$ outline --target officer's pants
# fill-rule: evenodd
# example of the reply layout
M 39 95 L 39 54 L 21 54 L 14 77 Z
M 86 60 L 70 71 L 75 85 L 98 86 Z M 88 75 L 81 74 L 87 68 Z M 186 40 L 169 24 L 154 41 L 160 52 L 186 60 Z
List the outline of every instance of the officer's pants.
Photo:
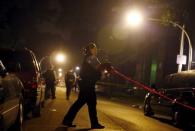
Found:
M 63 123 L 72 123 L 72 122 L 74 119 L 77 113 L 86 102 L 88 106 L 88 108 L 91 124 L 91 126 L 99 124 L 98 123 L 97 115 L 96 106 L 97 102 L 96 101 L 96 95 L 95 91 L 92 91 L 88 92 L 90 91 L 85 92 L 80 91 L 78 98 L 73 105 L 72 105 L 67 114 L 64 118 Z
M 72 85 L 67 83 L 66 86 L 66 98 L 68 101 L 71 93 L 72 87 Z

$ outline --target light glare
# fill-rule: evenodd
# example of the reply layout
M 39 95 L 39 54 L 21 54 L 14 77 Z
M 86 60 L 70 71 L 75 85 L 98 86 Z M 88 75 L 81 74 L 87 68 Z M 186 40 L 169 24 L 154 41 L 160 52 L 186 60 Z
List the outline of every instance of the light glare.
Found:
M 109 72 L 106 70 L 104 70 L 105 75 L 107 73 Z
M 74 69 L 79 70 L 80 70 L 80 67 L 78 66 Z
M 62 54 L 57 54 L 56 57 L 56 61 L 60 63 L 64 62 L 65 60 L 65 56 Z
M 63 76 L 62 75 L 61 71 L 59 74 L 59 77 Z
M 129 12 L 126 17 L 128 25 L 129 25 L 133 27 L 135 27 L 141 24 L 143 20 L 142 16 L 140 11 L 136 10 L 133 10 Z
M 60 72 L 62 72 L 62 69 L 60 68 L 57 70 Z

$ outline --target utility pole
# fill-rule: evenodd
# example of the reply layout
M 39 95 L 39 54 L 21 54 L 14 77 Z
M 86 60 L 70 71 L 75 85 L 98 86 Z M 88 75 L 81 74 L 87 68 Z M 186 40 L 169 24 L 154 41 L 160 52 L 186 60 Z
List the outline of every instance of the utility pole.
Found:
M 182 56 L 183 56 L 184 44 L 184 30 L 183 30 L 182 30 L 180 44 L 180 50 L 179 55 Z M 182 64 L 178 64 L 178 72 L 181 72 L 182 70 Z M 183 26 L 183 29 L 185 28 L 184 24 Z

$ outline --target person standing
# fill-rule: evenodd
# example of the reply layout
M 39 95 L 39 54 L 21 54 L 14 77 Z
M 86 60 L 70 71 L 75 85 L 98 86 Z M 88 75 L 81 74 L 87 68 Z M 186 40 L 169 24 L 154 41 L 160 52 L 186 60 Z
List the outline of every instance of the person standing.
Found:
M 78 89 L 79 90 L 78 82 L 80 78 L 80 77 L 76 72 L 76 79 L 74 89 L 74 90 L 76 93 Z
M 81 108 L 84 104 L 87 104 L 88 108 L 91 125 L 91 128 L 94 129 L 101 129 L 105 127 L 99 123 L 97 116 L 96 104 L 97 104 L 96 100 L 95 85 L 96 81 L 100 79 L 101 75 L 101 71 L 102 71 L 106 68 L 106 64 L 101 64 L 97 57 L 97 48 L 95 44 L 96 43 L 89 43 L 84 50 L 84 55 L 85 55 L 81 69 L 80 75 L 80 79 L 78 83 L 80 89 L 79 94 L 77 99 L 74 103 L 70 108 L 68 112 L 65 116 L 63 120 L 62 124 L 69 127 L 73 127 L 77 126 L 72 124 L 72 123 L 77 113 Z
M 71 93 L 72 88 L 75 86 L 76 82 L 76 76 L 75 72 L 72 71 L 74 70 L 70 70 L 66 73 L 65 77 L 66 91 L 66 98 L 68 101 Z
M 52 66 L 50 65 L 48 70 L 43 74 L 43 76 L 45 80 L 46 85 L 45 92 L 45 99 L 51 98 L 50 97 L 50 93 L 52 95 L 52 99 L 55 99 L 56 98 L 55 93 L 55 83 L 56 81 L 54 71 L 52 68 Z

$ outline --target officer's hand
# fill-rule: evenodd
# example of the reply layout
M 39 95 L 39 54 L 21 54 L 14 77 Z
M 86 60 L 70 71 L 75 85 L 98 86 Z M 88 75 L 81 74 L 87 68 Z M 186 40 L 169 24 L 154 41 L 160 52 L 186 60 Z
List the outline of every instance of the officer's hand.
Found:
M 104 69 L 105 69 L 109 72 L 112 72 L 113 68 L 114 67 L 110 64 L 112 63 L 103 63 Z

